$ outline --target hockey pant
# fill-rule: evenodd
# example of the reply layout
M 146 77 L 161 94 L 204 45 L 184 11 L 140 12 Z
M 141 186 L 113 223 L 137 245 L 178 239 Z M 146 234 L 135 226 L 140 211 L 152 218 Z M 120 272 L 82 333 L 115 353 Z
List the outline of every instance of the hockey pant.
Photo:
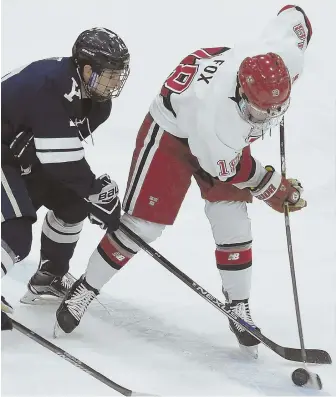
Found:
M 216 261 L 223 283 L 223 289 L 230 301 L 249 298 L 252 263 L 252 240 L 250 220 L 248 216 L 246 202 L 251 202 L 251 195 L 247 189 L 240 190 L 233 186 L 219 181 L 202 170 L 197 160 L 191 153 L 186 141 L 175 137 L 163 130 L 148 114 L 139 131 L 134 152 L 123 204 L 124 214 L 120 220 L 149 244 L 160 236 L 166 225 L 173 224 L 193 178 L 195 179 L 200 189 L 202 197 L 205 201 L 205 212 L 211 226 L 216 245 L 215 254 Z M 122 268 L 140 248 L 119 230 L 111 234 L 106 234 L 90 258 L 86 274 L 86 281 L 95 288 L 100 289 L 118 270 Z
M 30 252 L 32 240 L 32 226 L 36 219 L 36 212 L 41 206 L 46 206 L 49 210 L 44 219 L 41 236 L 41 258 L 48 261 L 49 271 L 61 276 L 69 270 L 69 262 L 72 256 L 79 237 L 83 222 L 87 215 L 87 204 L 73 193 L 59 184 L 52 181 L 40 171 L 34 175 L 21 176 L 19 169 L 12 165 L 2 165 L 1 203 L 2 219 L 1 229 L 2 235 L 2 276 L 6 274 L 13 264 L 24 259 Z

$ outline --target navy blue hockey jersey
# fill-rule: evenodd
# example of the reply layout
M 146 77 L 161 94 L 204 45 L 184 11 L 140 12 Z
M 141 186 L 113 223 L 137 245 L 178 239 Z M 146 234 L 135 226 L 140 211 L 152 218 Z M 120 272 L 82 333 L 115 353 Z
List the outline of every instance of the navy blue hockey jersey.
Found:
M 81 197 L 87 197 L 92 187 L 95 177 L 85 159 L 82 141 L 102 123 L 109 117 L 111 110 L 111 101 L 101 102 L 94 102 L 87 98 L 82 98 L 81 89 L 81 83 L 75 65 L 70 57 L 39 60 L 3 76 L 1 84 L 2 94 L 2 145 L 9 146 L 17 134 L 24 130 L 33 133 L 36 155 L 44 171 L 73 190 Z

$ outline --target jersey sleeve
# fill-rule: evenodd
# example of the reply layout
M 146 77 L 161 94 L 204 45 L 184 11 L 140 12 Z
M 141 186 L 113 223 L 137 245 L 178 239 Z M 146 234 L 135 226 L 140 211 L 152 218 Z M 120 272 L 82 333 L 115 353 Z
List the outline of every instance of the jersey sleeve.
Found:
M 89 194 L 95 179 L 95 176 L 91 170 L 84 156 L 84 149 L 79 138 L 78 129 L 70 120 L 62 103 L 62 99 L 58 97 L 50 90 L 40 89 L 30 107 L 30 123 L 34 136 L 34 140 L 36 151 L 36 155 L 46 172 L 72 190 L 81 197 L 87 197 Z
M 261 38 L 263 43 L 267 44 L 267 50 L 279 54 L 283 59 L 289 71 L 291 78 L 293 84 L 302 73 L 304 61 L 304 54 L 311 39 L 312 35 L 312 26 L 306 14 L 300 7 L 292 5 L 287 5 L 280 10 L 276 17 L 273 18 L 267 25 L 262 32 Z
M 209 142 L 209 139 L 198 138 L 194 135 L 188 138 L 189 146 L 192 154 L 196 156 L 201 167 L 212 176 L 226 183 L 231 184 L 240 189 L 248 187 L 254 187 L 258 185 L 266 173 L 265 169 L 261 163 L 251 155 L 250 146 L 244 147 L 241 151 L 237 151 L 223 144 L 219 140 L 214 144 Z
M 270 20 L 262 32 L 262 36 L 265 41 L 277 46 L 277 44 L 288 43 L 300 52 L 305 52 L 312 36 L 312 27 L 308 18 L 302 8 L 292 5 L 287 5 L 278 12 L 277 16 Z
M 235 183 L 246 181 L 254 171 L 254 161 L 250 154 L 250 150 L 248 146 L 241 151 L 237 151 L 230 147 L 224 144 L 219 140 L 210 137 L 206 135 L 196 134 L 196 133 L 189 136 L 188 141 L 191 152 L 197 158 L 200 165 L 204 170 L 214 177 L 224 182 Z
M 290 33 L 296 35 L 296 43 L 298 48 L 304 51 L 307 47 L 311 39 L 313 32 L 311 23 L 308 17 L 302 8 L 298 6 L 292 5 L 286 5 L 278 12 L 277 17 L 279 21 L 288 21 L 292 26 L 292 30 Z

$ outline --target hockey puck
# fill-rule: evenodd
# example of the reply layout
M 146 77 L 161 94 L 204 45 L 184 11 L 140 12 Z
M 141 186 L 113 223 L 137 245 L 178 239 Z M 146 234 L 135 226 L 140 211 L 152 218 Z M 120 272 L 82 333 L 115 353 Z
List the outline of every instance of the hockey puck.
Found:
M 306 369 L 302 368 L 299 368 L 292 372 L 292 380 L 295 385 L 300 386 L 305 386 L 307 385 L 320 390 L 322 389 L 322 383 L 320 378 L 319 375 L 315 374 L 310 374 Z
M 303 386 L 307 384 L 309 380 L 309 373 L 303 368 L 299 368 L 295 370 L 294 370 L 292 374 L 292 380 L 295 385 L 299 386 Z

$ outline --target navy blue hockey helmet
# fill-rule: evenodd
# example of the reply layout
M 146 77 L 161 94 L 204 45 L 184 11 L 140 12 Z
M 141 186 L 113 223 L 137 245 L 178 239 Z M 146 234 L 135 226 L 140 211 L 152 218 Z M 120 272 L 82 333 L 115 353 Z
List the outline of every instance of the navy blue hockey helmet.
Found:
M 74 44 L 72 50 L 72 57 L 79 70 L 81 76 L 83 79 L 83 69 L 86 64 L 92 67 L 92 73 L 88 82 L 83 82 L 88 96 L 97 101 L 104 101 L 119 95 L 129 75 L 129 65 L 130 57 L 128 49 L 123 40 L 115 33 L 108 29 L 98 27 L 86 30 L 79 35 Z

